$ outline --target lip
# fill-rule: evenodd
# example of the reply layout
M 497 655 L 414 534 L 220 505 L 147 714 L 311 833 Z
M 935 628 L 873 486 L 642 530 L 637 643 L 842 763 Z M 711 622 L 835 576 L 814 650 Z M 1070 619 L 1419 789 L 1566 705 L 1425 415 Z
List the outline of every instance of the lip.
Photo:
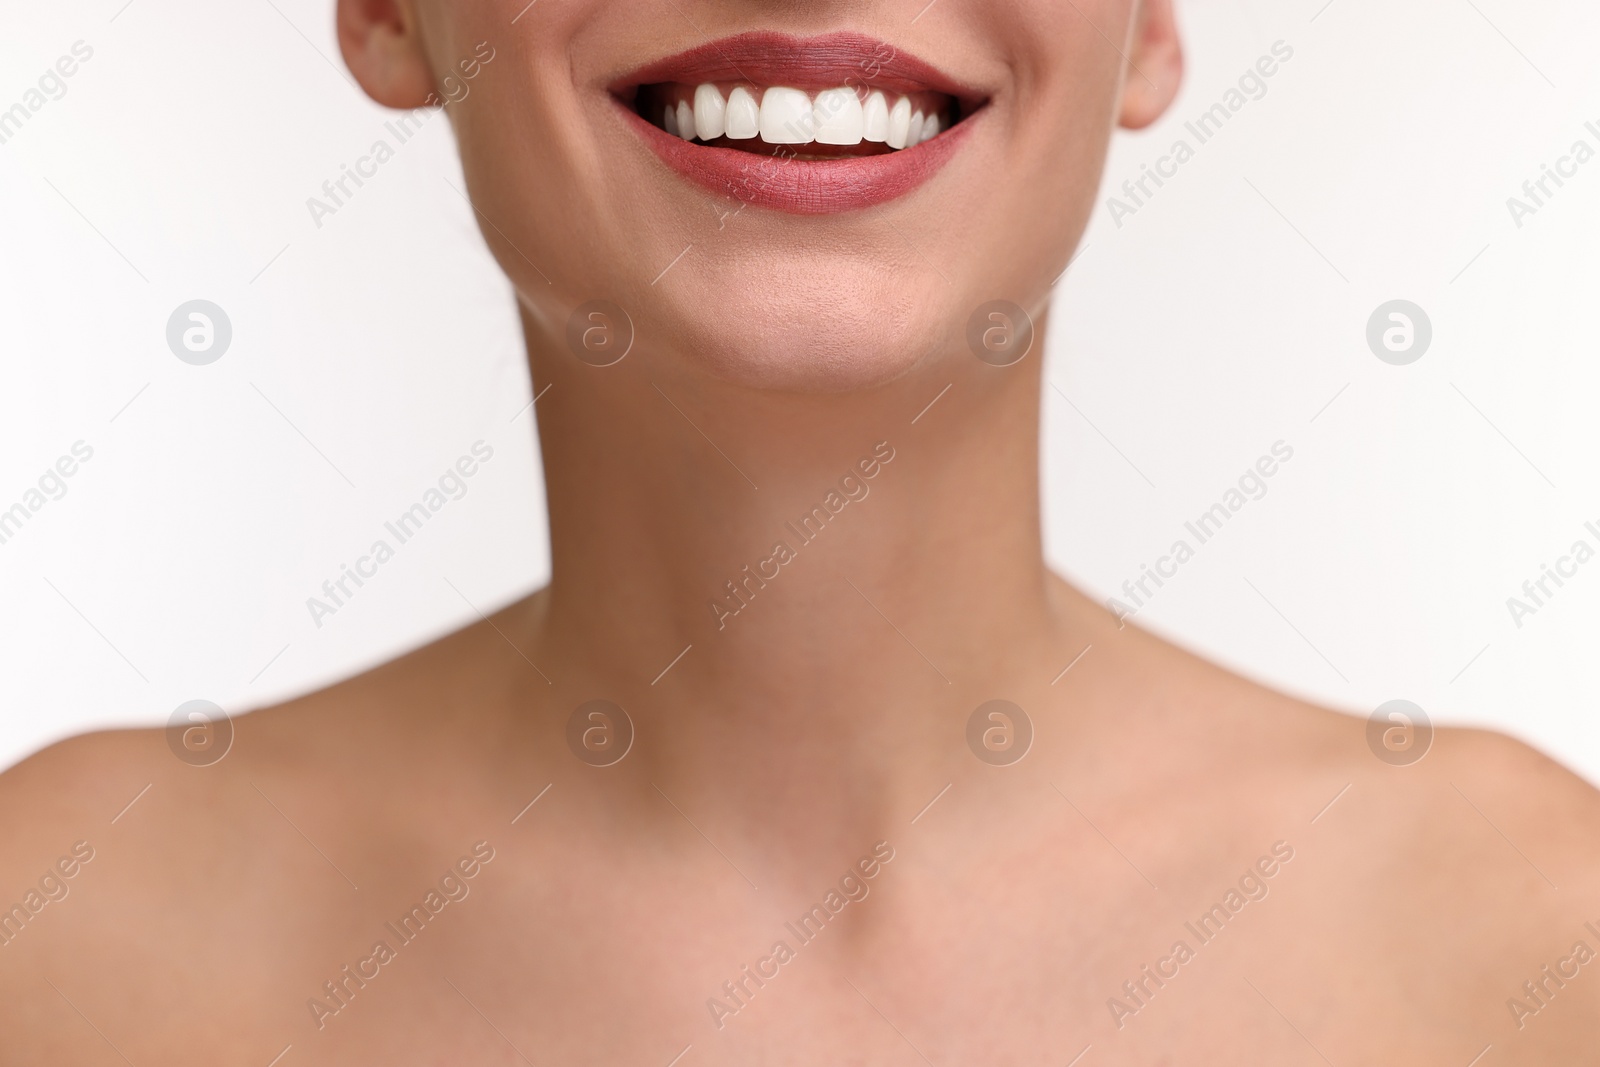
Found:
M 803 37 L 766 31 L 753 31 L 722 38 L 649 64 L 609 86 L 615 94 L 643 84 L 663 82 L 697 83 L 739 81 L 817 90 L 865 82 L 877 87 L 904 93 L 926 89 L 971 102 L 986 95 L 959 83 L 930 64 L 882 40 L 854 32 L 839 32 Z
M 737 81 L 814 91 L 846 85 L 866 84 L 894 92 L 936 91 L 957 99 L 965 107 L 983 103 L 986 96 L 960 84 L 931 65 L 880 40 L 848 31 L 803 38 L 770 32 L 749 32 L 721 39 L 649 64 L 613 83 L 608 89 L 623 119 L 669 167 L 707 190 L 748 204 L 803 215 L 831 214 L 867 208 L 901 197 L 930 180 L 966 142 L 973 123 L 982 117 L 982 107 L 935 137 L 913 147 L 879 155 L 808 161 L 687 142 L 641 118 L 626 99 L 641 85 L 668 82 L 691 84 Z

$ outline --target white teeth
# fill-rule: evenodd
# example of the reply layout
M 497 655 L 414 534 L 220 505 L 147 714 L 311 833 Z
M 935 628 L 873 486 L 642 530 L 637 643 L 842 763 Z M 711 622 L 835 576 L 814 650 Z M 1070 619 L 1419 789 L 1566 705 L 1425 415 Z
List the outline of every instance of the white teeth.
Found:
M 734 87 L 728 98 L 725 119 L 725 135 L 731 139 L 747 139 L 756 137 L 760 131 L 760 107 L 751 93 L 743 87 Z
M 846 87 L 824 90 L 813 98 L 804 91 L 787 87 L 766 88 L 759 103 L 752 90 L 736 85 L 726 98 L 714 83 L 695 86 L 691 100 L 686 97 L 687 86 L 676 95 L 676 102 L 664 105 L 661 125 L 666 132 L 686 140 L 710 142 L 724 136 L 736 140 L 756 138 L 773 145 L 821 144 L 848 146 L 867 142 L 882 143 L 893 149 L 909 148 L 938 135 L 945 126 L 937 112 L 925 114 L 906 96 L 897 97 L 891 108 L 888 95 L 878 89 L 868 92 L 864 101 L 857 89 Z
M 902 149 L 908 146 L 908 132 L 912 114 L 910 99 L 902 97 L 895 104 L 889 114 L 885 141 L 891 148 Z
M 882 91 L 874 91 L 869 94 L 863 110 L 863 138 L 868 141 L 880 143 L 887 141 L 889 125 L 889 111 L 885 96 Z
M 811 100 L 806 93 L 796 89 L 783 87 L 771 87 L 765 91 L 760 109 L 760 136 L 763 141 L 770 144 L 806 144 L 816 140 L 816 122 Z
M 726 127 L 726 116 L 727 106 L 721 94 L 714 85 L 708 83 L 698 86 L 695 92 L 693 110 L 695 132 L 701 141 L 710 141 L 724 134 Z
M 856 90 L 847 88 L 825 90 L 817 95 L 813 111 L 816 128 L 815 140 L 819 143 L 834 145 L 858 145 L 863 140 L 864 126 L 864 109 Z

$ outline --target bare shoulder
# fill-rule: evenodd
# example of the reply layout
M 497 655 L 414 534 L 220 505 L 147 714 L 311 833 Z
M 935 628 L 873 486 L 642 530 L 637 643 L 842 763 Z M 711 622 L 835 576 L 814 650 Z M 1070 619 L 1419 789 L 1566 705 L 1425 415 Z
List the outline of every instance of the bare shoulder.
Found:
M 166 750 L 160 730 L 108 730 L 80 735 L 52 744 L 0 774 L 0 870 L 28 869 L 46 854 L 57 851 L 76 840 L 103 838 L 106 828 L 115 826 L 128 808 L 166 774 L 171 754 Z
M 5 1053 L 19 1057 L 14 1061 L 0 1054 L 0 1063 L 61 1060 L 66 1050 L 56 1042 L 75 993 L 64 974 L 73 951 L 105 935 L 106 925 L 100 921 L 106 901 L 119 894 L 128 868 L 127 831 L 136 821 L 138 808 L 166 778 L 168 761 L 160 730 L 102 731 L 66 739 L 30 756 L 0 775 L 0 958 L 0 1029 L 7 1033 Z
M 498 807 L 511 805 L 525 784 L 495 795 L 513 745 L 489 708 L 505 686 L 507 661 L 521 659 L 482 623 L 344 682 L 274 707 L 184 727 L 97 731 L 53 744 L 0 774 L 0 1033 L 0 1063 L 87 1061 L 95 1036 L 86 1019 L 110 1033 L 191 1033 L 199 1047 L 257 1051 L 298 1018 L 302 1003 L 271 996 L 317 970 L 317 949 L 371 918 L 357 887 L 371 895 L 424 881 L 441 854 L 478 827 L 486 793 Z M 193 1020 L 193 1003 L 222 998 L 241 1010 L 240 1022 Z M 154 1044 L 129 1057 L 138 1063 L 160 1057 Z M 276 1006 L 264 1014 L 245 1007 L 259 1000 Z
M 1471 1035 L 1466 1059 L 1492 1044 L 1499 1063 L 1576 1062 L 1595 1037 L 1600 1008 L 1600 831 L 1600 793 L 1578 776 L 1529 746 L 1497 732 L 1478 729 L 1439 729 L 1426 755 L 1412 764 L 1389 764 L 1370 753 L 1351 768 L 1349 793 L 1312 828 L 1321 885 L 1307 900 L 1341 919 L 1335 926 L 1345 949 L 1365 947 L 1367 961 L 1388 963 L 1390 1004 L 1409 1003 L 1406 1012 L 1440 1030 L 1465 1026 Z M 1352 726 L 1366 739 L 1369 725 L 1357 718 Z
M 1363 717 L 1312 707 L 1279 696 L 1278 711 L 1287 718 L 1281 764 L 1267 771 L 1268 794 L 1295 799 L 1300 883 L 1283 900 L 1293 935 L 1320 981 L 1363 1007 L 1376 1032 L 1408 1035 L 1389 1054 L 1419 1057 L 1460 1042 L 1463 1063 L 1491 1045 L 1498 1063 L 1576 1062 L 1600 1027 L 1600 791 L 1550 757 L 1502 733 L 1476 728 L 1429 728 L 1396 716 Z
M 283 703 L 244 714 L 196 711 L 178 728 L 102 730 L 71 737 L 33 754 L 0 775 L 0 866 L 71 831 L 118 825 L 130 804 L 148 793 L 177 790 L 203 809 L 202 801 L 216 802 L 215 789 L 242 779 L 303 778 L 309 773 L 351 770 L 376 758 L 399 756 L 403 747 L 437 754 L 438 736 L 463 735 L 462 706 L 480 709 L 508 688 L 504 680 L 517 669 L 537 673 L 514 642 L 517 614 L 530 602 L 526 601 L 355 676 Z
M 1466 797 L 1461 782 L 1471 782 L 1478 797 L 1513 821 L 1533 847 L 1547 851 L 1558 865 L 1562 856 L 1572 861 L 1568 879 L 1576 884 L 1583 876 L 1596 877 L 1595 860 L 1600 854 L 1600 791 L 1569 769 L 1533 747 L 1501 733 L 1482 729 L 1458 728 L 1438 731 L 1436 761 L 1419 763 L 1436 779 L 1447 779 L 1454 790 L 1487 820 L 1475 799 Z
M 1434 726 L 1423 711 L 1398 700 L 1363 715 L 1308 703 L 1235 674 L 1145 632 L 1130 633 L 1125 654 L 1110 667 L 1125 678 L 1148 713 L 1159 718 L 1160 746 L 1143 742 L 1147 760 L 1170 754 L 1172 766 L 1189 768 L 1195 785 L 1204 780 L 1224 794 L 1259 796 L 1262 807 L 1288 803 L 1306 811 L 1308 826 L 1337 825 L 1339 812 L 1369 804 L 1385 811 L 1397 843 L 1405 834 L 1429 834 L 1435 849 L 1447 844 L 1436 836 L 1446 828 L 1477 826 L 1497 839 L 1509 837 L 1531 857 L 1542 855 L 1574 885 L 1600 885 L 1600 789 L 1532 746 L 1490 729 Z
M 497 662 L 518 657 L 487 619 L 329 687 L 272 706 L 237 715 L 218 708 L 194 711 L 175 727 L 101 730 L 67 738 L 27 757 L 0 775 L 0 870 L 39 851 L 50 851 L 62 836 L 111 833 L 128 822 L 147 798 L 175 793 L 197 819 L 226 817 L 226 799 L 243 783 L 263 793 L 267 783 L 306 784 L 321 775 L 355 774 L 375 760 L 402 758 L 407 750 L 439 755 L 438 739 L 464 733 L 458 712 L 463 704 L 482 706 L 481 693 L 497 686 L 481 679 L 505 677 Z
M 1342 828 L 1369 841 L 1376 862 L 1423 863 L 1442 869 L 1483 866 L 1469 877 L 1455 877 L 1450 896 L 1467 902 L 1476 893 L 1520 892 L 1528 905 L 1543 892 L 1550 905 L 1581 900 L 1587 908 L 1600 903 L 1600 789 L 1529 744 L 1494 730 L 1466 727 L 1433 727 L 1405 717 L 1405 710 L 1366 717 L 1310 706 L 1279 697 L 1293 743 L 1285 747 L 1282 764 L 1267 772 L 1284 783 L 1321 781 L 1328 797 L 1307 825 L 1336 834 Z
M 1106 635 L 1108 650 L 1121 643 L 1126 659 L 1113 665 L 1129 695 L 1160 727 L 1134 739 L 1125 764 L 1158 768 L 1132 784 L 1140 799 L 1159 798 L 1150 821 L 1172 826 L 1164 840 L 1197 856 L 1203 884 L 1276 841 L 1293 854 L 1269 886 L 1273 901 L 1248 925 L 1254 981 L 1334 1062 L 1422 1062 L 1447 1052 L 1465 1064 L 1491 1044 L 1495 1063 L 1580 1062 L 1600 1029 L 1600 790 L 1547 755 L 1502 733 L 1474 728 L 1430 728 L 1417 716 L 1352 714 L 1316 706 L 1251 682 L 1145 634 Z

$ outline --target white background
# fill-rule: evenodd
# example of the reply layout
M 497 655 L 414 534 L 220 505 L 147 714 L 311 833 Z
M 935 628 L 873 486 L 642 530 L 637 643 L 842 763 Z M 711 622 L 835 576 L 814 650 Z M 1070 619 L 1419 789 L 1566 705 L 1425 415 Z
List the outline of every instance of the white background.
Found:
M 1087 247 L 1057 292 L 1045 397 L 1047 533 L 1054 565 L 1102 599 L 1158 556 L 1277 439 L 1294 447 L 1294 459 L 1139 612 L 1140 623 L 1270 685 L 1363 714 L 1392 697 L 1415 700 L 1438 721 L 1491 724 L 1531 741 L 1600 782 L 1595 659 L 1600 562 L 1588 566 L 1518 629 L 1505 602 L 1600 519 L 1592 305 L 1599 283 L 1600 159 L 1589 164 L 1519 229 L 1505 201 L 1600 123 L 1599 14 L 1582 0 L 1235 0 L 1191 0 L 1182 6 L 1190 77 L 1169 121 L 1116 141 Z M 113 724 L 160 724 L 180 702 L 203 697 L 236 712 L 318 687 L 399 653 L 534 589 L 549 571 L 541 485 L 513 302 L 472 223 L 444 117 L 436 118 L 319 230 L 304 202 L 379 137 L 388 114 L 363 99 L 337 64 L 329 0 L 107 0 L 76 5 L 9 4 L 0 15 L 0 109 L 8 108 L 80 38 L 95 54 L 0 152 L 0 508 L 9 507 L 78 439 L 95 455 L 0 553 L 0 767 L 66 734 Z M 496 449 L 462 500 L 450 504 L 333 618 L 313 627 L 305 601 L 479 438 Z M 1138 212 L 1115 226 L 1103 201 L 1168 147 L 1280 38 L 1295 51 L 1269 83 Z M 164 343 L 168 314 L 197 296 L 225 307 L 235 334 L 225 358 L 206 368 L 179 363 Z M 1409 367 L 1383 364 L 1365 346 L 1367 316 L 1394 297 L 1419 303 L 1433 320 L 1433 347 Z

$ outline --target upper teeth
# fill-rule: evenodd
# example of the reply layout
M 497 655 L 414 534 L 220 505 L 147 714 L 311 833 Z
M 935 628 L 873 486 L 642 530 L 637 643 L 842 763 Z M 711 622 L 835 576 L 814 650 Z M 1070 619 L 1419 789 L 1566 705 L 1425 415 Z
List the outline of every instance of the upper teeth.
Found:
M 705 83 L 694 88 L 692 104 L 683 98 L 665 105 L 661 123 L 666 131 L 683 138 L 709 141 L 723 136 L 737 140 L 756 138 L 773 145 L 821 144 L 854 146 L 864 141 L 883 143 L 894 149 L 910 148 L 940 133 L 942 126 L 938 112 L 923 113 L 907 96 L 887 96 L 881 89 L 862 94 L 852 87 L 829 89 L 812 96 L 795 88 L 773 87 L 764 90 L 759 101 L 749 89 L 736 85 L 726 96 L 715 84 Z

